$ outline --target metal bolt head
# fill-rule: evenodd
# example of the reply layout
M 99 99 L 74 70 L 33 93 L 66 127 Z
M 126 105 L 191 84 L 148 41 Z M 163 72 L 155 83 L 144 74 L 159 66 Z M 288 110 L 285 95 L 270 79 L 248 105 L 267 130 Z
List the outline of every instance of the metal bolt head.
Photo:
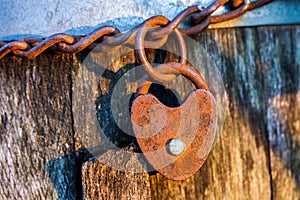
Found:
M 174 138 L 170 140 L 167 144 L 167 148 L 168 152 L 172 155 L 177 156 L 181 155 L 185 150 L 186 146 L 184 142 L 180 139 L 178 138 Z

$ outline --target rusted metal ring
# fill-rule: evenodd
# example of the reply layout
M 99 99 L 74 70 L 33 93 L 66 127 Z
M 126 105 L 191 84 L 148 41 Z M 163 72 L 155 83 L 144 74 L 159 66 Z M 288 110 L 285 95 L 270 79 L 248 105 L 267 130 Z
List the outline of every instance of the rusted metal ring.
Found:
M 58 43 L 58 47 L 60 51 L 67 53 L 77 53 L 81 51 L 90 45 L 99 38 L 103 36 L 108 34 L 112 34 L 115 35 L 120 33 L 120 32 L 116 27 L 112 26 L 104 26 L 106 27 L 101 27 L 95 30 L 87 36 L 85 37 L 80 38 L 76 43 L 69 45 L 71 44 L 63 43 Z
M 154 69 L 157 71 L 164 74 L 167 73 L 173 73 L 180 74 L 184 76 L 190 80 L 196 87 L 198 89 L 203 89 L 208 91 L 209 89 L 207 84 L 201 74 L 193 68 L 187 65 L 180 63 L 171 62 L 169 63 L 165 63 L 158 66 Z M 137 96 L 141 94 L 147 94 L 152 83 L 152 82 L 146 80 L 150 77 L 146 74 L 141 80 L 137 90 L 136 95 Z
M 152 38 L 155 39 L 163 37 L 169 34 L 177 28 L 179 24 L 191 14 L 200 11 L 198 6 L 191 6 L 180 12 L 165 28 L 157 31 L 152 32 L 151 35 Z M 179 29 L 181 33 L 185 34 L 186 30 L 187 29 Z
M 244 0 L 242 4 L 236 9 L 235 9 L 232 11 L 216 16 L 212 16 L 210 22 L 213 23 L 218 23 L 222 22 L 239 17 L 240 16 L 247 12 L 251 7 L 251 0 Z
M 0 59 L 4 57 L 4 56 L 12 51 L 19 50 L 25 50 L 30 47 L 29 46 L 26 42 L 20 41 L 15 41 L 8 43 L 4 45 L 0 48 Z
M 176 78 L 176 74 L 165 73 L 161 73 L 153 68 L 149 62 L 146 56 L 146 54 L 144 48 L 144 40 L 146 33 L 147 28 L 154 27 L 158 25 L 166 25 L 166 23 L 163 23 L 167 18 L 163 16 L 155 16 L 145 21 L 138 30 L 136 37 L 136 49 L 141 63 L 146 72 L 148 73 L 150 77 L 157 81 L 162 82 L 167 82 L 171 81 Z M 176 33 L 180 47 L 180 61 L 178 61 L 182 64 L 186 64 L 186 48 L 184 39 L 177 28 L 173 31 Z
M 63 43 L 71 44 L 73 43 L 75 39 L 73 36 L 62 33 L 58 33 L 60 34 L 55 34 L 42 41 L 37 45 L 27 51 L 23 51 L 22 49 L 18 49 L 13 51 L 16 55 L 30 59 L 31 59 L 37 56 L 43 52 L 50 47 L 60 42 L 65 42 Z
M 209 16 L 216 10 L 221 6 L 228 2 L 230 0 L 217 0 L 209 6 L 205 8 L 205 9 L 198 13 L 195 13 L 191 14 L 191 20 L 192 20 L 194 24 L 198 24 L 199 23 L 207 17 Z

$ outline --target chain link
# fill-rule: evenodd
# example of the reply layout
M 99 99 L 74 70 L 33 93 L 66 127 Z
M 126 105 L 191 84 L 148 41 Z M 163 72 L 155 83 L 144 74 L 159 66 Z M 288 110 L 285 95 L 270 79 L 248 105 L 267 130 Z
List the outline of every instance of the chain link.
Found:
M 135 37 L 137 33 L 137 29 L 142 26 L 143 23 L 133 29 L 123 33 L 120 33 L 119 29 L 113 26 L 104 26 L 96 29 L 92 32 L 84 36 L 74 36 L 62 33 L 55 34 L 49 37 L 43 39 L 35 38 L 25 38 L 18 41 L 14 41 L 8 42 L 0 41 L 0 59 L 6 55 L 12 53 L 17 56 L 24 57 L 31 59 L 36 57 L 46 50 L 54 52 L 69 53 L 77 53 L 85 49 L 92 49 L 101 43 L 102 51 L 107 47 L 116 46 L 126 44 L 135 45 Z M 194 25 L 188 28 L 178 29 L 182 34 L 189 35 L 194 35 L 199 33 L 205 29 L 211 24 L 222 22 L 241 16 L 246 12 L 262 6 L 274 0 L 259 0 L 252 2 L 249 0 L 217 0 L 213 3 L 202 10 L 197 6 L 191 6 L 181 12 L 171 21 L 161 17 L 165 21 L 160 24 L 166 24 L 163 29 L 150 33 L 152 41 L 144 41 L 147 46 L 151 45 L 154 48 L 158 48 L 166 42 L 166 36 L 176 29 L 183 20 L 190 16 Z M 230 3 L 234 10 L 217 16 L 212 16 L 213 12 L 226 3 Z M 150 21 L 153 17 L 147 20 Z

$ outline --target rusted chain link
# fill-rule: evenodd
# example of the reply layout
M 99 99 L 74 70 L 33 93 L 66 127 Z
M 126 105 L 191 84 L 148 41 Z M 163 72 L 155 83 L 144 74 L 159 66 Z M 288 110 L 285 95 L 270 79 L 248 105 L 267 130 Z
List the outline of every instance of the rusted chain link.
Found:
M 144 42 L 147 30 L 154 27 L 158 25 L 164 25 L 168 23 L 168 19 L 166 17 L 162 16 L 156 16 L 149 19 L 142 23 L 141 27 L 138 30 L 136 37 L 135 49 L 136 49 L 140 62 L 143 66 L 146 72 L 155 80 L 161 82 L 167 82 L 172 80 L 177 77 L 173 74 L 166 74 L 160 73 L 152 67 L 146 57 Z M 180 61 L 178 61 L 182 64 L 186 64 L 186 48 L 184 39 L 182 35 L 177 28 L 174 31 L 176 34 L 180 48 Z
M 124 33 L 121 33 L 115 26 L 104 26 L 96 29 L 92 32 L 84 36 L 74 36 L 61 33 L 52 35 L 52 36 L 42 39 L 36 38 L 27 38 L 17 41 L 5 42 L 0 40 L 0 59 L 11 52 L 15 55 L 30 59 L 34 58 L 43 52 L 47 50 L 55 52 L 70 53 L 77 53 L 85 49 L 92 49 L 100 43 L 102 44 L 102 48 L 126 44 L 135 45 L 135 37 L 137 33 L 137 29 L 142 26 L 143 23 L 131 30 Z M 145 41 L 145 45 L 157 48 L 161 46 L 166 42 L 167 38 L 166 36 L 176 29 L 181 22 L 190 16 L 194 26 L 188 28 L 180 29 L 178 27 L 178 31 L 186 35 L 194 35 L 204 30 L 208 25 L 221 22 L 235 18 L 242 15 L 246 12 L 262 6 L 274 0 L 259 0 L 252 2 L 249 0 L 217 0 L 213 3 L 201 11 L 198 6 L 191 6 L 181 12 L 171 21 L 167 20 L 167 23 L 162 23 L 164 28 L 158 31 L 151 33 L 151 38 L 157 40 Z M 216 16 L 212 16 L 213 12 L 226 3 L 230 3 L 234 7 L 232 11 Z

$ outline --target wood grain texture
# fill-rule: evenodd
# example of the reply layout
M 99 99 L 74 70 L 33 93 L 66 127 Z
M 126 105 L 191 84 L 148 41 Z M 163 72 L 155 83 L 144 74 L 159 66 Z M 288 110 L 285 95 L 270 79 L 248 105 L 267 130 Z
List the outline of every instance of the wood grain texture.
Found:
M 135 154 L 125 150 L 115 151 L 112 150 L 100 156 L 102 157 L 85 163 L 82 168 L 82 172 L 83 178 L 82 182 L 83 186 L 84 199 L 101 199 L 105 200 L 124 199 L 131 199 L 135 200 L 142 199 L 151 199 L 149 177 L 148 173 L 144 170 L 142 165 L 139 162 L 138 158 Z M 116 162 L 120 166 L 119 170 L 113 167 L 110 167 L 116 164 L 116 163 L 112 164 L 111 162 Z M 144 173 L 135 173 L 132 169 L 138 170 Z
M 300 199 L 299 159 L 300 119 L 299 99 L 300 83 L 300 26 L 278 26 L 249 28 L 208 30 L 194 37 L 198 44 L 209 54 L 221 73 L 228 98 L 225 109 L 227 116 L 222 133 L 208 159 L 201 169 L 192 177 L 184 181 L 173 181 L 167 180 L 157 173 L 150 173 L 149 183 L 145 174 L 140 175 L 129 174 L 136 181 L 131 182 L 126 178 L 128 174 L 115 171 L 96 161 L 90 161 L 84 165 L 82 173 L 82 164 L 91 157 L 104 155 L 113 142 L 114 146 L 124 147 L 135 144 L 131 137 L 125 137 L 113 121 L 107 109 L 99 109 L 109 107 L 112 90 L 120 77 L 137 64 L 133 52 L 122 56 L 119 50 L 114 51 L 109 54 L 120 58 L 111 63 L 109 55 L 86 68 L 82 64 L 85 53 L 77 55 L 53 55 L 46 53 L 33 60 L 28 60 L 9 56 L 0 61 L 0 140 L 1 144 L 0 163 L 0 199 L 81 199 L 83 195 L 82 190 L 91 191 L 84 193 L 90 198 L 99 195 L 98 191 L 102 189 L 100 176 L 106 177 L 107 182 L 102 187 L 112 189 L 114 180 L 126 180 L 129 188 L 128 194 L 136 195 L 137 199 L 142 199 L 141 186 L 150 184 L 152 199 Z M 94 77 L 95 68 L 100 62 L 102 66 L 110 66 L 102 79 Z M 134 91 L 137 84 L 127 76 L 125 81 L 128 89 L 119 95 L 128 95 Z M 189 92 L 183 81 L 179 80 L 176 90 L 184 96 Z M 158 60 L 175 60 L 172 56 L 160 55 Z M 198 49 L 188 49 L 192 56 L 199 56 Z M 167 95 L 161 95 L 167 103 L 175 102 Z M 154 52 L 148 52 L 150 59 L 154 60 Z M 95 93 L 85 93 L 87 87 Z M 125 66 L 124 71 L 119 69 Z M 110 139 L 105 141 L 104 136 Z M 99 169 L 104 169 L 103 174 Z
M 74 134 L 72 124 L 72 117 L 70 93 L 71 93 L 71 72 L 73 67 L 68 64 L 72 62 L 73 56 L 57 56 L 47 55 L 31 61 L 24 59 L 13 57 L 8 57 L 1 60 L 0 67 L 0 91 L 1 95 L 0 102 L 0 141 L 1 145 L 0 162 L 1 185 L 0 188 L 0 199 L 46 199 L 66 198 L 75 199 L 76 194 L 72 193 L 76 187 L 76 167 L 74 149 L 75 151 Z

